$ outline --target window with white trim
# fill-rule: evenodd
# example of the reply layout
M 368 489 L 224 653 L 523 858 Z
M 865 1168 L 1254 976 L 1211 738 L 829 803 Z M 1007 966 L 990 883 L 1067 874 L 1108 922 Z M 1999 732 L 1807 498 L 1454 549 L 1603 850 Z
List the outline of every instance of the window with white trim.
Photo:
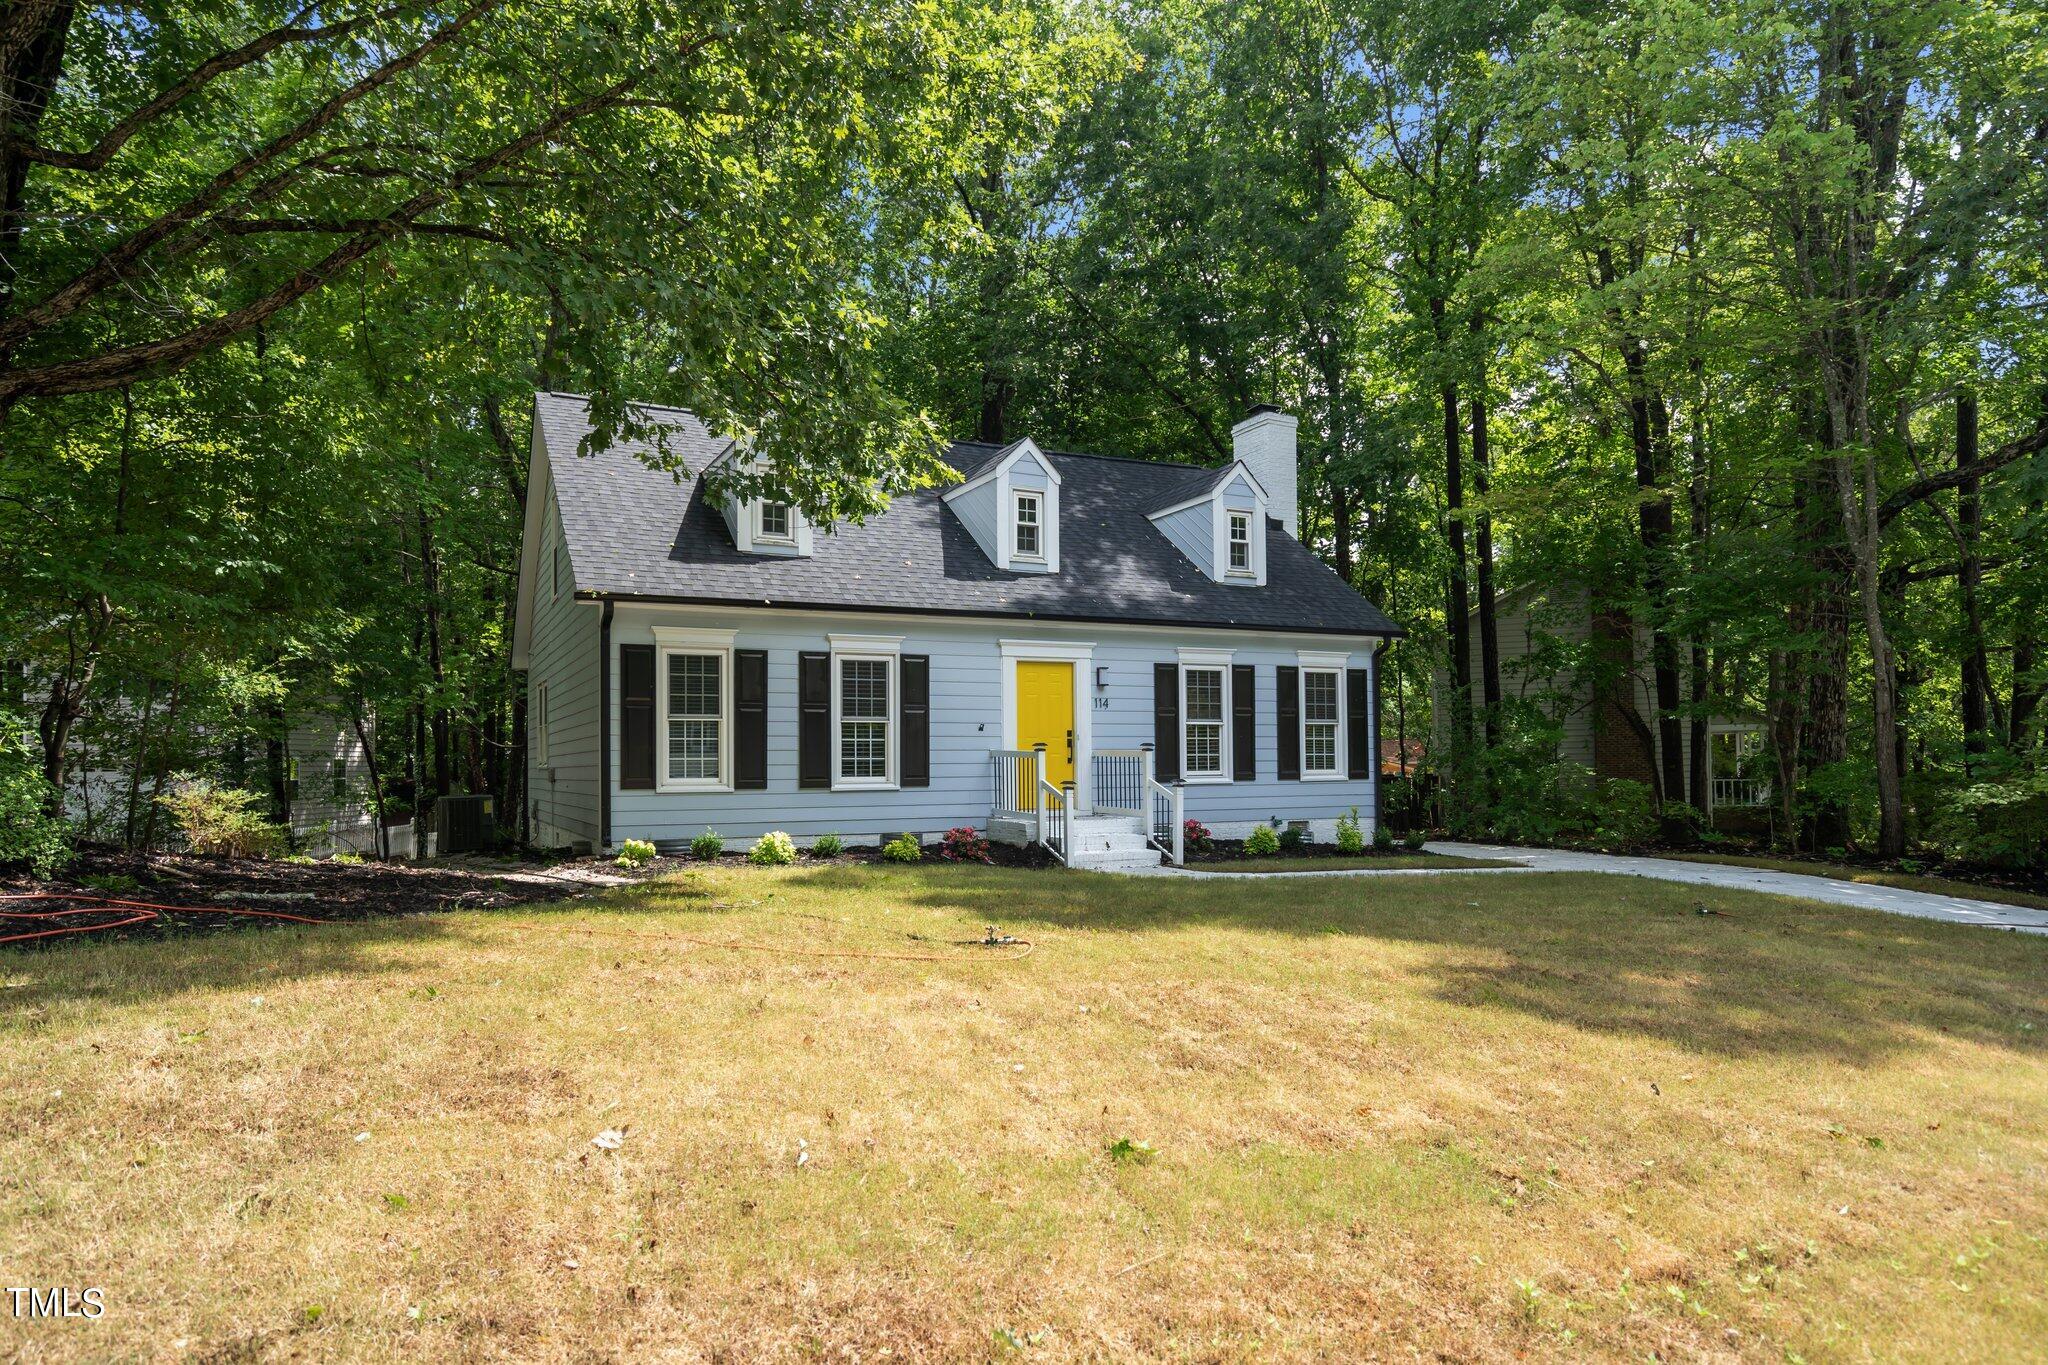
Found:
M 1251 517 L 1249 513 L 1233 511 L 1229 513 L 1228 526 L 1228 568 L 1231 573 L 1246 574 L 1251 573 Z
M 835 784 L 850 786 L 885 786 L 893 782 L 893 705 L 895 658 L 888 656 L 835 655 L 835 692 L 837 723 Z
M 1339 745 L 1341 675 L 1337 669 L 1305 668 L 1301 674 L 1302 700 L 1301 709 L 1303 776 L 1339 776 Z
M 1219 778 L 1224 776 L 1225 730 L 1227 711 L 1225 670 L 1222 666 L 1186 665 L 1182 671 L 1184 740 L 1183 749 L 1183 772 L 1187 778 Z
M 724 785 L 724 754 L 727 654 L 720 652 L 668 652 L 664 659 L 667 675 L 665 706 L 665 777 L 675 785 Z
M 532 743 L 536 766 L 544 769 L 549 766 L 548 684 L 544 681 L 535 685 L 532 704 L 533 710 L 531 725 L 533 734 Z
M 792 507 L 786 502 L 767 501 L 760 504 L 760 539 L 783 542 L 794 542 Z
M 1015 495 L 1014 552 L 1018 557 L 1043 558 L 1042 521 L 1042 500 L 1039 494 L 1031 492 L 1021 492 Z

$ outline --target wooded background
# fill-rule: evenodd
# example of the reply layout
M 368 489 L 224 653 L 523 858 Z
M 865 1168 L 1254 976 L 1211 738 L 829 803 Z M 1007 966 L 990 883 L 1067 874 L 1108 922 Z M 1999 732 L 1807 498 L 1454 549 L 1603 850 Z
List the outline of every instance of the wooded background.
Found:
M 1646 638 L 1664 763 L 1652 792 L 1676 827 L 1699 798 L 1677 765 L 1712 711 L 1765 722 L 1785 842 L 2026 862 L 2048 849 L 2048 781 L 2041 762 L 2043 499 L 2048 493 L 2048 12 L 2019 0 L 1563 4 L 1455 0 L 1174 0 L 1156 7 L 886 0 L 303 5 L 214 0 L 101 7 L 17 0 L 0 21 L 0 648 L 44 779 L 87 766 L 130 773 L 137 794 L 197 771 L 281 794 L 278 740 L 291 713 L 324 706 L 361 727 L 393 805 L 482 790 L 520 811 L 525 721 L 507 654 L 533 389 L 589 391 L 608 427 L 632 421 L 625 399 L 684 404 L 770 453 L 773 478 L 819 520 L 871 513 L 891 491 L 936 477 L 933 441 L 949 435 L 1182 460 L 1225 460 L 1231 422 L 1266 400 L 1302 416 L 1303 538 L 1415 634 L 1390 656 L 1386 732 L 1424 741 L 1446 821 L 1462 831 L 1527 832 L 1558 783 L 1554 733 L 1503 669 L 1492 621 L 1505 592 L 1577 583 Z M 161 842 L 145 798 L 91 837 Z

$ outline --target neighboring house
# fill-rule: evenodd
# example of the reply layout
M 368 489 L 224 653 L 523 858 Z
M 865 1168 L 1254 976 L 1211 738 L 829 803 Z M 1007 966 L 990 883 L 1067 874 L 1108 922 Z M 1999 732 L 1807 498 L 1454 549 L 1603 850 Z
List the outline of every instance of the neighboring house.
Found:
M 376 820 L 370 805 L 368 771 L 363 746 L 350 721 L 335 712 L 309 711 L 293 713 L 281 756 L 292 848 L 319 856 L 342 850 L 377 853 Z M 175 786 L 175 777 L 106 766 L 107 757 L 79 739 L 65 778 L 64 811 L 87 838 L 114 842 L 124 837 L 132 799 L 139 833 L 154 798 Z M 139 716 L 141 709 L 122 695 L 100 700 L 99 705 L 118 718 Z M 259 739 L 251 786 L 264 790 Z
M 1661 751 L 1649 640 L 1623 612 L 1598 612 L 1584 589 L 1559 586 L 1510 592 L 1497 599 L 1495 613 L 1504 696 L 1528 700 L 1561 728 L 1559 758 L 1604 778 L 1623 778 L 1659 786 Z M 1769 795 L 1761 722 L 1735 715 L 1715 715 L 1708 723 L 1708 811 L 1767 807 Z M 1693 787 L 1689 718 L 1681 721 L 1681 760 L 1687 791 L 1666 795 L 1684 801 Z M 1479 648 L 1476 611 L 1470 623 L 1476 698 Z M 1438 675 L 1439 696 L 1448 694 L 1448 677 Z M 1447 704 L 1437 706 L 1439 718 L 1449 715 Z M 1688 647 L 1680 641 L 1682 671 Z
M 1265 822 L 1303 822 L 1322 840 L 1352 807 L 1370 834 L 1377 792 L 1373 711 L 1377 649 L 1402 632 L 1296 541 L 1295 418 L 1261 407 L 1234 430 L 1236 460 L 1223 469 L 1044 451 L 1031 441 L 951 446 L 958 483 L 905 494 L 864 524 L 813 527 L 787 503 L 714 497 L 705 474 L 741 453 L 681 409 L 645 408 L 685 467 L 679 480 L 646 464 L 647 445 L 626 440 L 580 455 L 590 425 L 580 396 L 537 395 L 512 662 L 528 672 L 530 813 L 536 843 L 611 848 L 632 837 L 673 851 L 708 827 L 737 842 L 780 828 L 804 843 L 831 832 L 857 843 L 973 825 L 1002 840 L 1043 842 L 1070 864 L 1114 867 L 1175 856 L 1183 817 L 1230 837 Z

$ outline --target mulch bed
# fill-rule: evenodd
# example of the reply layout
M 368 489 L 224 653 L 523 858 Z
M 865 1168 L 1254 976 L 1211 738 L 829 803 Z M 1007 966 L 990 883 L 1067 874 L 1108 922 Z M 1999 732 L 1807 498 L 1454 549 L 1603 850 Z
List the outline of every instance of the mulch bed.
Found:
M 1305 843 L 1293 849 L 1281 848 L 1278 852 L 1254 856 L 1273 859 L 1342 857 L 1357 861 L 1361 867 L 1369 866 L 1376 857 L 1416 857 L 1422 852 L 1418 849 L 1413 850 L 1397 845 L 1390 849 L 1379 849 L 1369 846 L 1362 852 L 1355 854 L 1343 854 L 1334 843 Z M 1240 862 L 1250 855 L 1245 854 L 1242 839 L 1212 839 L 1211 848 L 1204 852 L 1187 851 L 1186 865 L 1195 866 Z
M 405 915 L 541 904 L 591 895 L 623 880 L 642 881 L 716 863 L 725 868 L 748 865 L 744 851 L 730 851 L 711 861 L 662 856 L 637 869 L 619 869 L 610 858 L 591 857 L 551 861 L 475 856 L 425 862 L 311 863 L 83 850 L 60 877 L 46 882 L 0 875 L 0 893 L 77 893 L 80 905 L 100 900 L 143 902 L 170 907 L 226 907 L 284 913 L 331 922 L 361 921 Z M 215 934 L 290 923 L 263 917 L 172 913 L 150 922 L 0 946 L 0 951 L 48 948 L 79 942 Z M 991 865 L 1035 869 L 1056 864 L 1045 848 L 990 845 Z M 829 860 L 801 854 L 797 867 L 883 863 L 878 847 L 858 847 Z M 0 934 L 95 921 L 90 913 L 60 921 L 0 923 Z M 50 910 L 61 902 L 0 902 L 14 910 Z M 940 862 L 935 847 L 926 847 L 925 863 Z

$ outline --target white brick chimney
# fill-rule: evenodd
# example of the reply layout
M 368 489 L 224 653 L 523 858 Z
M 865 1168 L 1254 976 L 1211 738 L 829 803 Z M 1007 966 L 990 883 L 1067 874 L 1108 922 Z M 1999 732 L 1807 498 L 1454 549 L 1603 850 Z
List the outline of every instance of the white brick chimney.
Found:
M 1279 517 L 1289 535 L 1298 537 L 1297 418 L 1272 405 L 1263 404 L 1253 408 L 1248 416 L 1232 428 L 1234 457 L 1248 467 L 1268 495 L 1268 514 Z

